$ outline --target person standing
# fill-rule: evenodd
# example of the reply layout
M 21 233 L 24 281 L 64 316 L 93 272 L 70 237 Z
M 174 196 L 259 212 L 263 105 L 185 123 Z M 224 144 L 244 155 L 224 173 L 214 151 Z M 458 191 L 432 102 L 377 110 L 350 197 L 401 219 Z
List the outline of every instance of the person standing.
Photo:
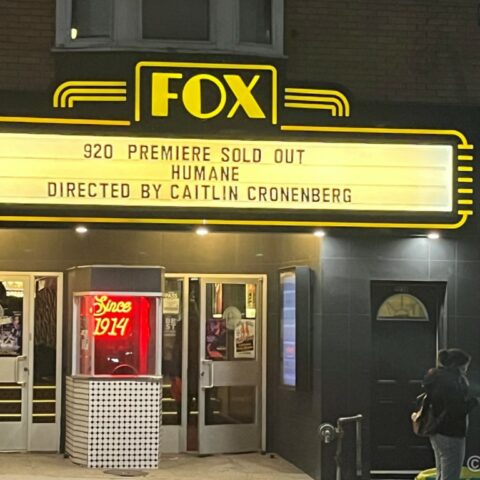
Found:
M 437 472 L 437 480 L 459 480 L 465 454 L 466 435 L 468 426 L 468 413 L 479 403 L 477 398 L 469 396 L 469 384 L 466 375 L 472 357 L 461 349 L 453 348 L 441 350 L 438 354 L 438 367 L 429 370 L 424 379 L 424 388 L 431 401 L 435 417 L 441 417 L 436 433 L 430 436 L 430 440 L 434 453 Z

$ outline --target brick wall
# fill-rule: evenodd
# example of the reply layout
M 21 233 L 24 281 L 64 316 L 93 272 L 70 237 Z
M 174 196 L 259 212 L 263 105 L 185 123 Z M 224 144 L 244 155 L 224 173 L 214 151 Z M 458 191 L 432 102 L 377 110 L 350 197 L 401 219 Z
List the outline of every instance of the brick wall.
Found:
M 408 101 L 449 104 L 480 104 L 480 30 L 477 0 L 285 0 L 285 40 L 290 84 L 303 81 L 344 85 L 359 100 Z M 50 50 L 55 40 L 55 0 L 0 0 L 0 90 L 40 91 L 49 88 L 54 74 L 53 60 Z
M 414 101 L 439 103 L 480 104 L 480 29 L 478 17 L 479 0 L 285 0 L 285 40 L 290 82 L 303 80 L 342 84 L 352 92 L 355 98 L 363 100 Z
M 29 91 L 44 90 L 48 88 L 53 78 L 53 60 L 49 50 L 54 46 L 55 36 L 55 0 L 0 0 L 0 90 L 14 90 Z

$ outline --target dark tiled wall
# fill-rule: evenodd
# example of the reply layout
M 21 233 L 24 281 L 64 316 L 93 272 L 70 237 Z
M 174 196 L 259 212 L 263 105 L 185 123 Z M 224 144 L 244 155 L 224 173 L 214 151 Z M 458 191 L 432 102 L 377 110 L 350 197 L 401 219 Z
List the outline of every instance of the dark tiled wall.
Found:
M 447 281 L 447 345 L 464 348 L 474 355 L 471 374 L 472 386 L 478 385 L 480 369 L 480 326 L 478 316 L 480 309 L 480 298 L 478 291 L 480 284 L 480 247 L 476 238 L 430 240 L 426 238 L 392 238 L 379 235 L 353 236 L 349 237 L 327 237 L 323 243 L 321 264 L 322 278 L 322 305 L 321 309 L 322 339 L 316 348 L 322 348 L 322 421 L 333 422 L 340 416 L 362 413 L 367 415 L 365 435 L 365 460 L 368 467 L 369 440 L 368 436 L 370 340 L 370 280 L 422 281 Z M 471 418 L 471 432 L 469 440 L 469 455 L 480 451 L 480 412 L 476 412 Z M 334 478 L 333 452 L 327 449 L 322 456 L 324 479 Z M 346 448 L 347 472 L 353 463 Z
M 287 234 L 213 234 L 202 238 L 190 233 L 109 230 L 93 231 L 82 237 L 69 230 L 5 230 L 0 230 L 0 271 L 61 271 L 76 265 L 97 264 L 164 265 L 169 273 L 268 273 L 268 450 L 277 452 L 317 479 L 320 473 L 320 447 L 316 433 L 317 426 L 323 421 L 334 422 L 339 416 L 368 412 L 369 402 L 370 326 L 370 280 L 447 281 L 448 345 L 464 347 L 474 355 L 471 376 L 473 386 L 480 388 L 480 294 L 480 246 L 476 237 L 433 240 L 376 234 L 329 235 L 322 241 L 310 235 Z M 314 270 L 313 347 L 313 385 L 310 393 L 295 392 L 279 386 L 279 329 L 278 268 L 307 264 Z M 322 480 L 334 478 L 334 446 L 330 445 L 322 450 Z M 469 442 L 469 453 L 480 452 L 480 411 L 471 418 L 472 433 Z M 369 446 L 367 430 L 365 447 L 366 459 Z M 351 451 L 346 438 L 345 452 Z

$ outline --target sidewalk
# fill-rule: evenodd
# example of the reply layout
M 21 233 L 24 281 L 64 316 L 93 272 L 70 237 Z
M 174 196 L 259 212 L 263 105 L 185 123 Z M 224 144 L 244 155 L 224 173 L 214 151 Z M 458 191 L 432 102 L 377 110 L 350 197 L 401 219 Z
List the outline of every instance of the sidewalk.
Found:
M 269 480 L 311 480 L 311 478 L 278 456 L 253 454 L 221 455 L 200 458 L 194 455 L 162 455 L 162 459 L 158 470 L 130 471 L 136 473 L 142 473 L 146 476 L 137 476 L 133 478 L 152 480 Z M 8 453 L 0 453 L 0 480 L 37 480 L 58 479 L 67 480 L 98 479 L 111 480 L 129 477 L 106 473 L 101 470 L 87 469 L 76 465 L 61 455 L 54 454 Z

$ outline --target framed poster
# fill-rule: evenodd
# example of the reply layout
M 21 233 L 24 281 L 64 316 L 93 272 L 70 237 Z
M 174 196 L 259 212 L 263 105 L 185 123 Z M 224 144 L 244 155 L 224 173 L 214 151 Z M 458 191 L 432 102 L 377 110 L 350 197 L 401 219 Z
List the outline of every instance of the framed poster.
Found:
M 236 323 L 235 327 L 234 350 L 234 358 L 238 359 L 242 358 L 255 359 L 255 341 L 256 337 L 255 330 L 255 319 L 242 319 Z

